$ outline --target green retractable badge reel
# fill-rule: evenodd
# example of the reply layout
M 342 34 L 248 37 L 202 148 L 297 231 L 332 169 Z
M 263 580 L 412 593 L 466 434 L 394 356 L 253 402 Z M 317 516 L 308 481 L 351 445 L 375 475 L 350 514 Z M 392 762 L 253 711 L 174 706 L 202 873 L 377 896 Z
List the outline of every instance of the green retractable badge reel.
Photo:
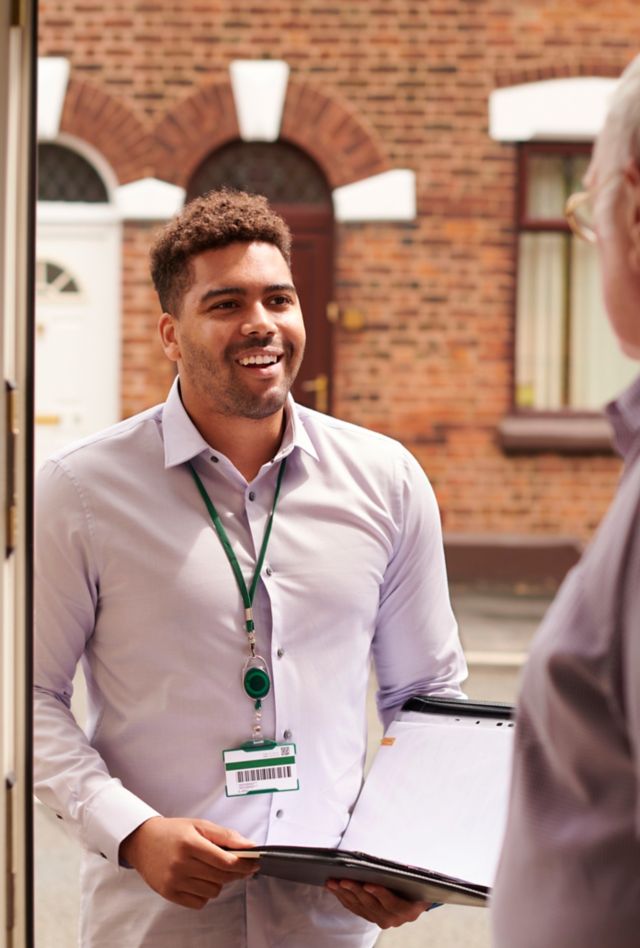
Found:
M 270 680 L 265 661 L 259 656 L 252 656 L 245 664 L 242 675 L 244 690 L 251 699 L 256 700 L 264 699 L 270 690 Z

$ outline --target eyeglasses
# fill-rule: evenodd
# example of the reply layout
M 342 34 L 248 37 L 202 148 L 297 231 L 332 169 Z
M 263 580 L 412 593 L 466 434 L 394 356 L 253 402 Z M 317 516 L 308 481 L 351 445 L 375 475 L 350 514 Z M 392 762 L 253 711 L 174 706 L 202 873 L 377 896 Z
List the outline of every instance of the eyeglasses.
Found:
M 565 206 L 565 216 L 571 230 L 577 237 L 589 243 L 597 243 L 597 236 L 593 226 L 593 201 L 596 195 L 600 191 L 616 177 L 623 172 L 619 169 L 608 177 L 597 187 L 589 190 L 575 192 L 568 197 Z

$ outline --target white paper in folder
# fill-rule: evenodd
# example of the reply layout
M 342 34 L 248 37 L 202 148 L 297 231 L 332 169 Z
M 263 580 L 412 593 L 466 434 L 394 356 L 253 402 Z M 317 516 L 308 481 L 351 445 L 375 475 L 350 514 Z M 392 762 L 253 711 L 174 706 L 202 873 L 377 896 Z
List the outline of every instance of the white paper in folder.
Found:
M 506 815 L 513 732 L 512 724 L 494 719 L 449 715 L 431 716 L 416 712 L 406 712 L 391 724 L 379 749 L 340 846 L 341 850 L 370 853 L 382 858 L 491 886 L 497 866 Z

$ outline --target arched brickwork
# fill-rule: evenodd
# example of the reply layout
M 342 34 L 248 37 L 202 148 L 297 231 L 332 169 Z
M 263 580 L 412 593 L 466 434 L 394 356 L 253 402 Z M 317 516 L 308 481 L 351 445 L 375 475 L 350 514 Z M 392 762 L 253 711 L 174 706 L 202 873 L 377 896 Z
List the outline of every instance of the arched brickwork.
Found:
M 147 176 L 150 168 L 150 140 L 144 125 L 124 103 L 90 82 L 73 78 L 69 82 L 61 120 L 60 130 L 73 135 L 92 145 L 107 159 L 121 184 Z
M 332 187 L 340 186 L 389 169 L 389 164 L 375 138 L 356 114 L 339 101 L 326 95 L 313 85 L 292 80 L 288 86 L 280 137 L 296 145 L 313 157 L 323 170 Z M 224 81 L 204 87 L 184 100 L 160 121 L 153 134 L 156 156 L 154 176 L 185 187 L 192 174 L 206 156 L 224 144 L 240 136 L 230 82 Z
M 156 177 L 185 188 L 194 171 L 207 155 L 230 140 L 240 137 L 231 87 L 228 80 L 206 86 L 184 99 L 159 122 L 153 133 L 156 162 L 153 173 Z
M 328 96 L 312 84 L 291 80 L 288 87 L 280 136 L 296 145 L 311 155 L 323 170 L 332 187 L 341 186 L 389 169 L 390 165 L 373 134 L 356 114 L 336 98 Z

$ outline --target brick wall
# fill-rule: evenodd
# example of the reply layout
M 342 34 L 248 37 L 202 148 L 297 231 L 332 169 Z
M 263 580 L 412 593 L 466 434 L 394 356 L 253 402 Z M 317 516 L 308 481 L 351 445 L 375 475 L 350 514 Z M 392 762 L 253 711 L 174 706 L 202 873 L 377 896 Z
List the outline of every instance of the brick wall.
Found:
M 333 186 L 388 167 L 410 167 L 417 171 L 419 217 L 413 224 L 344 224 L 337 229 L 336 290 L 338 302 L 364 310 L 367 325 L 359 332 L 336 331 L 334 414 L 397 436 L 416 454 L 435 483 L 447 532 L 573 536 L 585 542 L 611 499 L 620 466 L 612 457 L 504 456 L 496 440 L 496 425 L 511 405 L 515 270 L 516 148 L 488 139 L 487 101 L 492 88 L 524 81 L 581 74 L 616 76 L 637 50 L 640 38 L 640 9 L 635 0 L 517 0 L 232 0 L 159 0 L 100 3 L 89 0 L 45 0 L 41 5 L 41 55 L 64 55 L 72 61 L 72 84 L 62 126 L 97 142 L 123 182 L 151 173 L 180 183 L 201 154 L 236 135 L 235 116 L 229 111 L 228 66 L 232 58 L 284 58 L 291 67 L 291 88 L 283 129 L 316 156 Z M 126 415 L 161 398 L 171 374 L 155 340 L 156 307 L 145 280 L 149 229 L 131 224 L 126 227 L 124 282 L 123 410 Z M 351 118 L 343 141 L 333 141 L 312 106 L 323 101 Z

